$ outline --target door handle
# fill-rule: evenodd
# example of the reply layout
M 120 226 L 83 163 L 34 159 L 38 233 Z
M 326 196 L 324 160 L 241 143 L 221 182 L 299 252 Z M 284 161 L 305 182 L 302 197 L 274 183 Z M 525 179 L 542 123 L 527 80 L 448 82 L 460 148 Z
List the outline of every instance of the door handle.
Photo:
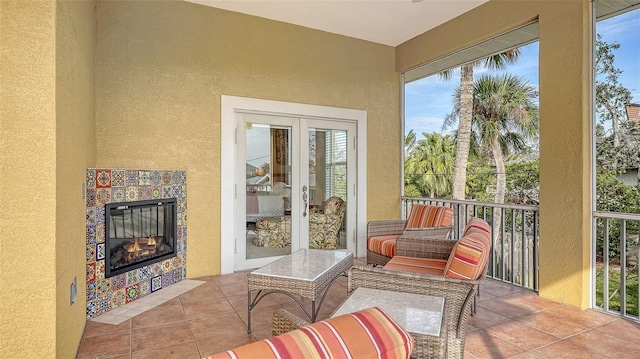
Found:
M 307 215 L 308 201 L 307 189 L 308 189 L 306 185 L 303 185 L 302 189 L 303 191 L 302 198 L 304 202 L 304 206 L 303 217 L 306 217 Z

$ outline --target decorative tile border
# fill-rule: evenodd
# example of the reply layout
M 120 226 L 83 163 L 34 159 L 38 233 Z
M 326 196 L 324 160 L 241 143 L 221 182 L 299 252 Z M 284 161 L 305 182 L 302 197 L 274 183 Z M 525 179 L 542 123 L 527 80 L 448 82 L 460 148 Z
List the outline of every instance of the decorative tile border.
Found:
M 187 202 L 186 179 L 186 171 L 159 170 L 102 169 L 87 169 L 86 186 L 86 221 L 87 271 L 86 275 L 87 285 L 87 319 L 91 319 L 118 307 L 146 296 L 153 292 L 178 282 L 186 278 Z M 104 235 L 105 225 L 105 204 L 111 203 L 152 199 L 174 198 L 177 200 L 177 211 L 176 256 L 159 262 L 105 279 L 105 239 Z

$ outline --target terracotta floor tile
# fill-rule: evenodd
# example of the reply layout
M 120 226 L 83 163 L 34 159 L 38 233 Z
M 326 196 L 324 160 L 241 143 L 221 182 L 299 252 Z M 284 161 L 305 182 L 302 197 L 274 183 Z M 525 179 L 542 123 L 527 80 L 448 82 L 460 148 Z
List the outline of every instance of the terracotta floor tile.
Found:
M 76 359 L 86 359 L 98 357 L 102 355 L 107 357 L 125 354 L 129 354 L 131 349 L 131 341 L 129 331 L 125 332 L 119 332 L 107 334 L 99 336 L 86 337 L 81 339 L 80 346 L 77 354 Z
M 187 319 L 191 319 L 204 316 L 208 316 L 220 314 L 220 313 L 235 312 L 233 308 L 226 299 L 211 299 L 196 302 L 192 302 L 184 303 L 182 307 L 183 307 L 184 313 Z
M 585 327 L 590 327 L 599 326 L 614 321 L 618 317 L 604 313 L 589 309 L 583 310 L 567 305 L 560 305 L 544 311 L 561 319 L 579 324 Z
M 177 322 L 137 329 L 132 329 L 132 351 L 138 351 L 158 348 L 159 347 L 166 347 L 193 341 L 193 339 L 186 321 Z
M 242 282 L 238 282 L 226 284 L 227 283 L 219 284 L 218 283 L 218 287 L 222 292 L 225 296 L 246 295 L 248 290 L 248 287 L 246 281 Z
M 483 328 L 487 327 L 510 320 L 510 318 L 492 311 L 479 307 L 475 315 L 469 318 L 468 324 L 472 325 L 477 328 Z
M 640 345 L 637 338 L 631 341 L 616 335 L 612 335 L 594 330 L 590 330 L 569 338 L 568 341 L 572 343 L 586 348 L 599 353 L 617 358 L 629 357 L 633 354 L 636 358 L 640 356 Z
M 201 357 L 195 342 L 188 342 L 180 344 L 157 348 L 139 351 L 134 351 L 131 356 L 132 359 L 160 359 L 158 358 L 167 359 L 200 359 Z
M 539 310 L 535 308 L 522 303 L 513 303 L 508 301 L 509 297 L 505 298 L 497 297 L 490 301 L 483 301 L 478 303 L 478 307 L 494 312 L 498 312 L 502 315 L 511 318 L 515 318 L 534 313 Z
M 557 313 L 550 313 L 545 311 L 532 314 L 522 317 L 516 318 L 515 321 L 537 329 L 544 332 L 560 338 L 564 338 L 588 329 L 586 327 L 558 316 Z
M 638 340 L 640 337 L 640 323 L 631 320 L 618 318 L 613 321 L 594 329 L 598 331 L 609 334 L 632 341 Z
M 218 336 L 210 337 L 196 341 L 196 344 L 202 357 L 204 357 L 223 352 L 234 348 L 243 345 L 250 343 L 256 340 L 254 336 L 245 332 L 244 333 L 240 333 L 229 336 Z
M 202 317 L 190 320 L 187 322 L 193 336 L 196 340 L 202 339 L 213 336 L 218 336 L 223 334 L 228 336 L 246 331 L 247 328 L 245 322 L 235 313 L 222 313 L 224 314 Z
M 478 330 L 471 333 L 468 332 L 465 343 L 465 351 L 466 351 L 479 358 L 511 358 L 517 355 L 524 353 L 524 350 L 498 337 L 491 335 L 487 330 Z
M 131 319 L 132 326 L 133 330 L 145 327 L 161 325 L 162 324 L 180 321 L 185 321 L 185 316 L 182 307 L 177 300 L 178 305 L 161 305 L 146 311 L 143 313 L 136 316 Z
M 541 355 L 546 358 L 561 359 L 599 359 L 606 358 L 602 354 L 574 344 L 567 340 L 562 340 L 562 341 L 537 349 L 533 353 Z
M 131 321 L 127 320 L 118 325 L 114 325 L 97 322 L 88 320 L 85 326 L 83 336 L 85 337 L 89 337 L 108 334 L 112 333 L 123 332 L 129 332 L 131 328 Z
M 207 282 L 119 325 L 112 325 L 87 321 L 76 359 L 106 358 L 111 359 L 140 358 L 182 358 L 186 359 L 204 357 L 264 338 L 271 337 L 271 324 L 274 311 L 283 307 L 301 318 L 308 319 L 296 302 L 288 296 L 277 294 L 266 296 L 252 312 L 252 334 L 246 333 L 247 309 L 247 271 L 228 275 L 196 278 Z M 541 298 L 531 291 L 494 280 L 487 280 L 481 287 L 481 295 L 477 298 L 478 312 L 468 323 L 465 359 L 514 357 L 524 359 L 557 358 L 636 358 L 638 350 L 634 347 L 640 337 L 640 323 L 593 310 L 581 310 Z M 318 319 L 326 318 L 339 306 L 347 295 L 347 283 L 345 278 L 339 278 L 332 286 L 321 308 Z M 310 299 L 301 299 L 306 309 L 311 310 Z
M 498 337 L 526 350 L 531 350 L 546 345 L 550 344 L 559 340 L 559 338 L 519 323 L 511 321 L 501 323 L 485 329 L 488 333 Z
M 182 304 L 186 303 L 212 299 L 221 299 L 224 297 L 222 293 L 219 288 L 215 284 L 211 282 L 207 282 L 187 292 L 179 297 L 179 299 Z

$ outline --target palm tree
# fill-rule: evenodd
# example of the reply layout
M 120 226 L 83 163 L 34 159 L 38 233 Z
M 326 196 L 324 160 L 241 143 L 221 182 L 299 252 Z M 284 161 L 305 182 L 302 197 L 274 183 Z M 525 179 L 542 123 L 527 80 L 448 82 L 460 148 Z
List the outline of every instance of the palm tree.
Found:
M 455 140 L 447 135 L 444 136 L 438 133 L 423 133 L 424 139 L 417 141 L 415 146 L 409 155 L 405 165 L 405 172 L 407 175 L 407 181 L 414 184 L 420 189 L 422 193 L 429 193 L 430 197 L 440 196 L 444 196 L 451 192 L 451 182 L 447 174 L 453 170 L 455 154 Z
M 490 56 L 482 60 L 468 63 L 461 66 L 461 72 L 460 93 L 458 97 L 460 105 L 457 116 L 458 122 L 456 156 L 453 180 L 453 184 L 452 199 L 465 199 L 466 175 L 467 171 L 466 169 L 469 156 L 469 151 L 471 131 L 473 96 L 473 83 L 474 77 L 473 72 L 476 65 L 483 64 L 486 68 L 498 70 L 505 68 L 507 64 L 516 62 L 521 54 L 519 47 L 494 55 Z M 447 79 L 451 77 L 451 69 L 440 74 L 443 78 Z M 446 128 L 449 126 L 442 126 Z
M 494 203 L 503 203 L 506 189 L 506 175 L 504 159 L 505 154 L 515 154 L 524 152 L 530 149 L 526 141 L 536 138 L 538 134 L 538 110 L 535 101 L 538 94 L 535 88 L 519 77 L 509 74 L 503 75 L 486 75 L 479 78 L 474 82 L 473 89 L 472 125 L 470 140 L 472 151 L 482 152 L 483 151 L 490 152 L 496 166 L 496 193 L 494 199 Z M 445 124 L 449 124 L 455 121 L 455 117 L 461 106 L 461 89 L 457 88 L 455 93 L 453 113 L 445 119 Z

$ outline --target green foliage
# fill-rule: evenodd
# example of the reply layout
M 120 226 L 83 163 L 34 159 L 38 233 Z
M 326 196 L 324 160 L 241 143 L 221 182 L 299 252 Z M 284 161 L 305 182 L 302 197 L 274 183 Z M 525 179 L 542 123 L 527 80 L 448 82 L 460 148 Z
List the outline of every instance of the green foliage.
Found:
M 539 204 L 539 189 L 540 185 L 539 170 L 539 160 L 537 159 L 532 161 L 518 162 L 506 166 L 507 180 L 507 202 L 517 204 Z
M 405 165 L 405 194 L 408 195 L 408 190 L 421 196 L 438 197 L 443 197 L 450 196 L 451 190 L 451 178 L 449 174 L 452 172 L 453 168 L 455 153 L 455 141 L 449 136 L 444 136 L 438 133 L 423 133 L 424 139 L 418 140 L 410 151 L 406 156 Z

